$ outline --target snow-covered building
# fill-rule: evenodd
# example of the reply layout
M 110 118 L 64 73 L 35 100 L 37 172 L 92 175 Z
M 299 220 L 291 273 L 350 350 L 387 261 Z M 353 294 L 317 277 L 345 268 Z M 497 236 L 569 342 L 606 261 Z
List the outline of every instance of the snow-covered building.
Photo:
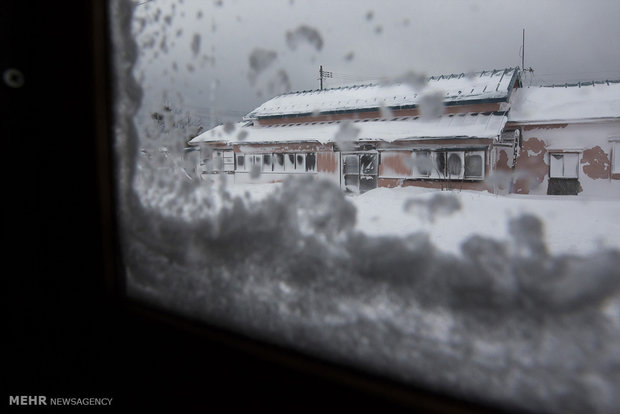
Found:
M 427 187 L 525 192 L 523 182 L 528 182 L 528 191 L 532 192 L 532 170 L 541 175 L 543 165 L 535 165 L 528 161 L 539 114 L 544 107 L 545 98 L 535 93 L 536 88 L 522 88 L 519 67 L 468 74 L 449 75 L 422 79 L 413 76 L 399 83 L 358 85 L 331 89 L 296 92 L 274 97 L 246 115 L 241 122 L 217 126 L 192 139 L 190 145 L 200 146 L 205 173 L 216 172 L 232 174 L 235 182 L 268 182 L 279 181 L 292 174 L 313 174 L 329 178 L 348 191 L 363 192 L 373 188 L 415 185 Z M 560 112 L 564 115 L 579 113 L 579 106 L 586 106 L 593 115 L 585 122 L 588 129 L 601 122 L 610 122 L 599 135 L 606 135 L 607 145 L 597 144 L 609 159 L 615 138 L 608 137 L 610 131 L 618 131 L 618 86 L 614 84 L 605 89 L 597 84 L 595 100 L 600 101 L 599 90 L 604 90 L 609 102 L 601 102 L 601 108 L 590 106 L 584 101 L 567 103 Z M 489 179 L 498 170 L 511 172 L 523 170 L 516 183 L 505 184 Z M 584 150 L 595 147 L 583 144 L 580 161 L 588 171 L 595 169 L 591 156 L 600 157 Z M 549 186 L 555 188 L 557 163 L 544 157 Z M 542 126 L 548 128 L 549 122 L 568 122 L 564 119 L 542 119 Z M 558 147 L 549 149 L 554 156 L 561 155 Z M 618 178 L 615 169 L 608 181 Z M 549 136 L 549 145 L 556 145 L 556 141 Z M 571 185 L 563 182 L 561 188 L 567 188 Z M 545 182 L 543 178 L 538 181 L 539 187 Z
M 558 86 L 521 88 L 513 92 L 506 129 L 519 130 L 522 142 L 520 153 L 513 164 L 503 152 L 500 156 L 498 168 L 512 168 L 521 174 L 514 180 L 512 192 L 520 194 L 545 194 L 558 195 L 571 194 L 620 196 L 620 81 L 610 82 L 592 82 Z

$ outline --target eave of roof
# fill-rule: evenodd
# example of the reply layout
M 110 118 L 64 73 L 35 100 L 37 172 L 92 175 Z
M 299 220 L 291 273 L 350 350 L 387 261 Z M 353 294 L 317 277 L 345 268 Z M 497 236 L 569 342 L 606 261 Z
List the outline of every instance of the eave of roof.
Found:
M 498 138 L 508 118 L 502 113 L 469 113 L 445 115 L 437 119 L 429 119 L 418 117 L 412 117 L 398 118 L 394 120 L 374 120 L 336 121 L 265 126 L 251 126 L 241 123 L 237 124 L 232 130 L 229 126 L 226 131 L 221 125 L 203 133 L 190 141 L 190 145 L 198 145 L 202 142 L 212 144 L 218 143 L 237 144 L 256 144 L 302 142 L 319 142 L 324 144 L 338 141 L 337 137 L 341 132 L 342 125 L 349 122 L 357 131 L 355 142 L 372 141 L 393 142 L 399 140 L 418 140 L 452 138 Z M 244 138 L 239 138 L 242 133 Z
M 512 126 L 529 125 L 543 125 L 566 124 L 583 124 L 594 123 L 607 122 L 620 121 L 620 116 L 616 117 L 601 117 L 579 118 L 564 119 L 560 118 L 550 119 L 524 120 L 516 120 L 510 119 L 506 124 Z

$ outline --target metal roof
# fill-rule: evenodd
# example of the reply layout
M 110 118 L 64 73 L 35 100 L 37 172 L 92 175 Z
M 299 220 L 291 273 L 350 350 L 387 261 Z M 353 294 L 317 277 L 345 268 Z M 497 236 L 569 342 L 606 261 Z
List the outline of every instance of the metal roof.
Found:
M 422 97 L 428 93 L 440 91 L 444 99 L 445 106 L 486 102 L 499 102 L 508 100 L 516 79 L 519 75 L 519 67 L 466 74 L 464 73 L 430 77 L 421 86 L 410 82 L 371 84 L 349 86 L 329 89 L 294 92 L 277 96 L 267 101 L 245 116 L 245 120 L 275 117 L 279 117 L 360 111 L 385 107 L 392 109 L 411 108 L 418 106 Z

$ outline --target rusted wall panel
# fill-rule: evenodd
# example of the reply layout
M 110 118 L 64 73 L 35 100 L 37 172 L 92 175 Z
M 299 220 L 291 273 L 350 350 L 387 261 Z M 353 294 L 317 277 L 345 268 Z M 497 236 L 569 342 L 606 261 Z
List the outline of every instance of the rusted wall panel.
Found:
M 401 186 L 404 180 L 403 179 L 393 178 L 378 178 L 378 179 L 377 183 L 378 187 L 393 188 Z
M 554 124 L 549 124 L 529 125 L 523 126 L 523 130 L 525 131 L 538 130 L 562 129 L 566 128 L 569 124 L 563 123 L 564 124 L 558 123 Z
M 379 176 L 390 177 L 406 177 L 411 176 L 412 172 L 411 165 L 411 152 L 407 151 L 386 151 L 381 153 L 381 162 L 379 166 Z
M 540 185 L 548 174 L 548 166 L 545 162 L 545 157 L 547 152 L 545 142 L 537 138 L 533 137 L 526 140 L 516 161 L 516 168 L 520 175 L 515 182 L 513 191 L 518 194 L 529 194 L 530 190 Z
M 582 169 L 587 176 L 593 179 L 606 179 L 610 178 L 611 170 L 611 164 L 609 156 L 606 154 L 600 146 L 594 146 L 596 147 L 585 150 L 582 155 L 580 163 L 583 165 Z
M 539 129 L 543 130 L 562 129 L 566 128 L 569 125 L 566 123 L 547 123 L 535 124 L 529 125 L 517 122 L 508 121 L 505 126 L 505 130 L 518 129 L 522 129 L 522 131 L 530 131 Z
M 496 171 L 510 172 L 512 168 L 511 163 L 512 163 L 509 157 L 509 154 L 507 150 L 503 148 L 497 148 L 498 156 L 494 169 Z
M 319 152 L 317 155 L 317 171 L 321 173 L 325 173 L 336 174 L 338 173 L 338 153 L 330 152 Z

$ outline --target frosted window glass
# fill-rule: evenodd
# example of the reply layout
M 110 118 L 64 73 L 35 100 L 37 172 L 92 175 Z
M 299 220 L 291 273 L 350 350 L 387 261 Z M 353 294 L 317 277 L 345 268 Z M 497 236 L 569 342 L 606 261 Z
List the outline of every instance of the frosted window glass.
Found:
M 564 157 L 564 178 L 578 178 L 579 158 L 579 154 L 575 153 L 569 154 L 564 154 L 563 159 Z
M 563 158 L 562 154 L 550 154 L 550 178 L 563 178 Z

